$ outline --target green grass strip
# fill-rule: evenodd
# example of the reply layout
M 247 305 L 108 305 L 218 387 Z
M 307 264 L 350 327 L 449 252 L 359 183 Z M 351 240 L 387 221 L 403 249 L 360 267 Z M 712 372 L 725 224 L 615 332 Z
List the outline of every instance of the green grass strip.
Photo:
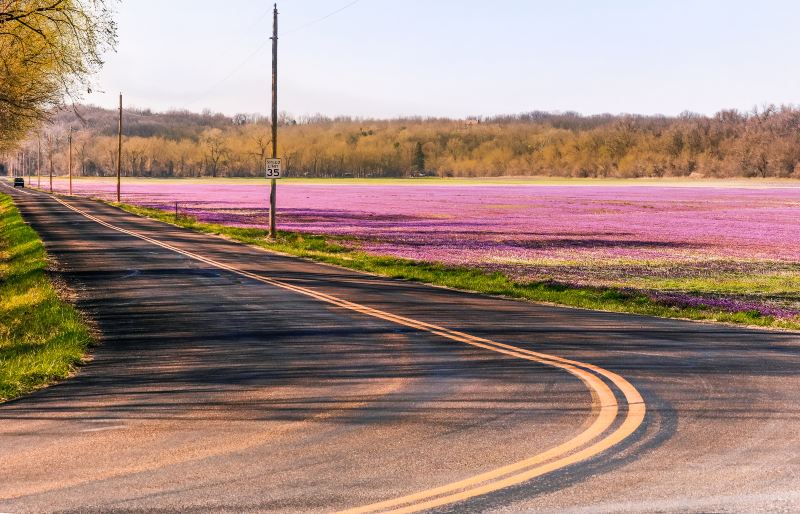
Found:
M 45 249 L 37 233 L 24 222 L 9 196 L 0 194 L 0 401 L 12 399 L 69 376 L 80 363 L 93 339 L 90 331 L 74 308 L 60 299 L 45 272 L 47 263 Z
M 223 236 L 236 241 L 320 262 L 327 263 L 388 277 L 448 287 L 461 290 L 503 296 L 537 302 L 604 311 L 647 315 L 659 317 L 723 322 L 753 326 L 800 330 L 800 322 L 765 316 L 757 312 L 729 312 L 713 309 L 677 307 L 660 303 L 643 294 L 610 288 L 577 287 L 549 282 L 519 283 L 498 272 L 490 272 L 474 268 L 445 265 L 440 263 L 415 261 L 396 257 L 374 255 L 351 249 L 341 244 L 342 238 L 280 231 L 275 242 L 268 241 L 265 229 L 245 228 L 199 222 L 191 217 L 175 215 L 165 211 L 126 204 L 112 204 L 130 213 L 169 223 L 198 232 Z

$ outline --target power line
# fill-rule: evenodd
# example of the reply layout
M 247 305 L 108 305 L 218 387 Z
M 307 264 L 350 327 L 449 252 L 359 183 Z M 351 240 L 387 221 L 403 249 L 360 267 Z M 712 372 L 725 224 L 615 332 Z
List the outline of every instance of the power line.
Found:
M 188 106 L 206 98 L 209 94 L 236 74 L 253 58 L 259 53 L 270 43 L 269 39 L 263 42 L 263 43 L 244 59 L 244 60 L 221 79 L 208 88 L 199 96 L 187 103 Z
M 298 31 L 308 27 L 314 25 L 331 17 L 351 7 L 359 2 L 361 0 L 353 0 L 353 1 L 342 7 L 321 17 L 317 19 L 300 26 L 294 28 L 284 32 L 284 36 Z
M 226 75 L 211 86 L 199 96 L 187 103 L 188 106 L 206 98 L 214 90 L 226 82 L 237 73 L 267 46 L 271 41 L 271 39 L 267 39 Z M 288 34 L 294 33 L 328 19 L 360 2 L 362 0 L 354 0 L 349 3 L 317 19 L 284 32 L 284 36 Z M 263 19 L 264 15 L 259 19 Z
M 257 25 L 268 15 L 272 12 L 273 9 L 274 8 L 270 7 L 257 17 L 256 20 L 248 25 L 247 26 L 245 30 L 248 30 Z
M 263 43 L 230 72 L 207 90 L 202 96 L 205 96 L 212 90 L 225 82 L 229 79 L 262 50 L 269 43 L 269 39 Z M 266 16 L 272 12 L 272 8 L 270 8 L 265 11 L 252 23 L 247 26 L 247 30 L 259 24 Z M 188 102 L 189 105 L 198 101 L 204 97 L 200 97 L 195 100 Z

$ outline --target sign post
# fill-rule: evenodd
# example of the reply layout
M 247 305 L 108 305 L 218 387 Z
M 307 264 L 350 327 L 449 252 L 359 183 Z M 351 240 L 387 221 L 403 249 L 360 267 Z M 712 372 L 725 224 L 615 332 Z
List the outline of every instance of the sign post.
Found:
M 280 175 L 280 161 L 278 158 L 277 143 L 278 135 L 278 79 L 277 75 L 278 71 L 278 15 L 277 4 L 275 4 L 273 14 L 272 58 L 272 110 L 271 114 L 272 134 L 272 158 L 270 161 L 278 163 L 277 171 L 279 176 L 269 176 L 270 171 L 269 162 L 267 164 L 267 177 L 271 180 L 270 195 L 269 239 L 274 241 L 277 235 L 276 226 L 276 201 L 277 191 L 276 180 Z M 272 168 L 272 174 L 276 168 Z
M 122 149 L 122 140 L 123 120 L 122 116 L 123 106 L 122 93 L 119 94 L 119 108 L 118 131 L 118 145 L 117 166 L 116 189 L 116 199 L 117 203 L 121 203 L 121 171 Z

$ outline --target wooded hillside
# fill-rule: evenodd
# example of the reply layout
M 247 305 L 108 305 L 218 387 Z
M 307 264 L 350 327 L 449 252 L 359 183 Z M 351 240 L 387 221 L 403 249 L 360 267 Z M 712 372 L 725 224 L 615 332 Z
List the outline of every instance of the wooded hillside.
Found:
M 752 112 L 723 111 L 711 117 L 688 114 L 677 117 L 613 115 L 583 116 L 574 113 L 554 114 L 538 112 L 473 120 L 426 119 L 419 118 L 388 120 L 313 117 L 295 118 L 283 115 L 280 121 L 279 151 L 291 176 L 326 177 L 403 177 L 421 172 L 443 176 L 543 175 L 585 177 L 650 177 L 699 175 L 713 177 L 800 177 L 800 108 L 771 106 Z M 155 113 L 145 110 L 125 111 L 123 174 L 159 177 L 232 176 L 261 176 L 264 161 L 271 151 L 268 119 L 256 116 L 182 112 Z M 66 134 L 71 126 L 74 130 L 74 165 L 78 174 L 93 176 L 112 174 L 116 168 L 116 111 L 80 106 L 81 121 L 71 110 L 57 114 L 54 124 L 42 130 L 43 169 L 47 169 L 51 156 L 56 173 L 66 171 Z M 36 134 L 23 145 L 30 166 L 36 166 Z

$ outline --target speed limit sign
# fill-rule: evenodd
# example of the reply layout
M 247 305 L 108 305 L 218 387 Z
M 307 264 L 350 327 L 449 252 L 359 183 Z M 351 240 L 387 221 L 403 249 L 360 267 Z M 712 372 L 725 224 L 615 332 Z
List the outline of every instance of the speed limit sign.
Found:
M 267 159 L 266 164 L 266 178 L 271 179 L 277 179 L 282 178 L 282 174 L 281 159 Z

